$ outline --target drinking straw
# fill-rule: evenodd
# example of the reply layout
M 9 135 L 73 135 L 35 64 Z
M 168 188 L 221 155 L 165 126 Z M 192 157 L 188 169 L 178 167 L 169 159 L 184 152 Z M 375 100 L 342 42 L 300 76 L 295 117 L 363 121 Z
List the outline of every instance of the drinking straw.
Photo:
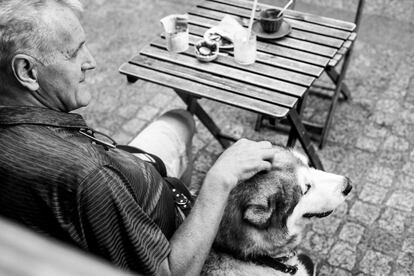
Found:
M 280 10 L 276 17 L 278 17 L 290 6 L 293 2 L 293 0 L 291 0 L 281 9 L 283 10 Z
M 258 0 L 254 0 L 253 7 L 251 14 L 250 19 L 248 30 L 248 35 L 247 40 L 249 40 L 251 33 L 254 20 L 254 18 L 256 10 Z

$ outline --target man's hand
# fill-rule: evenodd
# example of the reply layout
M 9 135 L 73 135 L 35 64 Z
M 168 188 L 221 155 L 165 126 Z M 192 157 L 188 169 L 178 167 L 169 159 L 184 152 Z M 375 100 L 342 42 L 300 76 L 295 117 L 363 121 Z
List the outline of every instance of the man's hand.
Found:
M 257 142 L 245 139 L 241 139 L 223 152 L 216 162 L 211 168 L 208 173 L 208 176 L 219 180 L 231 189 L 235 187 L 239 183 L 250 178 L 259 172 L 265 170 L 270 170 L 273 158 L 276 152 L 273 148 L 271 142 L 265 141 Z

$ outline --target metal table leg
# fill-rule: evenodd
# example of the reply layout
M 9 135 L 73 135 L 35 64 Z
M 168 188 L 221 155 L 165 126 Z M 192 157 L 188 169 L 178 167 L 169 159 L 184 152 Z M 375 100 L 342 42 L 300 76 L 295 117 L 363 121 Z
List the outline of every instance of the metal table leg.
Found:
M 203 124 L 218 141 L 224 149 L 225 148 L 229 147 L 231 143 L 230 141 L 235 141 L 234 138 L 224 134 L 222 134 L 219 128 L 207 113 L 201 106 L 198 102 L 196 98 L 190 95 L 179 90 L 174 90 L 177 94 L 187 105 L 188 109 L 192 114 L 196 115 Z
M 297 109 L 293 109 L 289 112 L 288 116 L 288 119 L 291 125 L 291 131 L 295 131 L 301 145 L 308 157 L 310 161 L 312 166 L 320 170 L 324 170 L 322 163 L 319 158 L 312 144 L 309 136 L 296 110 Z

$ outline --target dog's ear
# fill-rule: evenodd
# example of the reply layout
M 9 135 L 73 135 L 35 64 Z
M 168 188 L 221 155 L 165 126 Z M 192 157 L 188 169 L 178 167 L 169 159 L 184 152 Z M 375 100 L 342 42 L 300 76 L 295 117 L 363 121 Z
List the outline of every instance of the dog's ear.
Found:
M 271 217 L 274 209 L 269 206 L 261 205 L 248 205 L 244 212 L 243 219 L 249 223 L 261 229 L 267 228 L 269 226 Z

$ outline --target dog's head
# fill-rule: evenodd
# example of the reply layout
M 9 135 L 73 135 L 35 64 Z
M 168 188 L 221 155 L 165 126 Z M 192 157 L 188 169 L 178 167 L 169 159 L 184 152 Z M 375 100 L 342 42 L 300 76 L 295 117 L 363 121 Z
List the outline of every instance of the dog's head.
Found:
M 345 198 L 352 189 L 348 178 L 314 169 L 309 167 L 307 158 L 299 153 L 279 147 L 273 162 L 273 168 L 270 172 L 258 174 L 249 180 L 238 185 L 231 193 L 220 227 L 215 243 L 216 248 L 228 251 L 240 258 L 246 258 L 257 255 L 277 256 L 283 254 L 292 249 L 300 242 L 303 227 L 314 218 L 321 218 L 330 215 L 337 206 L 344 202 Z

